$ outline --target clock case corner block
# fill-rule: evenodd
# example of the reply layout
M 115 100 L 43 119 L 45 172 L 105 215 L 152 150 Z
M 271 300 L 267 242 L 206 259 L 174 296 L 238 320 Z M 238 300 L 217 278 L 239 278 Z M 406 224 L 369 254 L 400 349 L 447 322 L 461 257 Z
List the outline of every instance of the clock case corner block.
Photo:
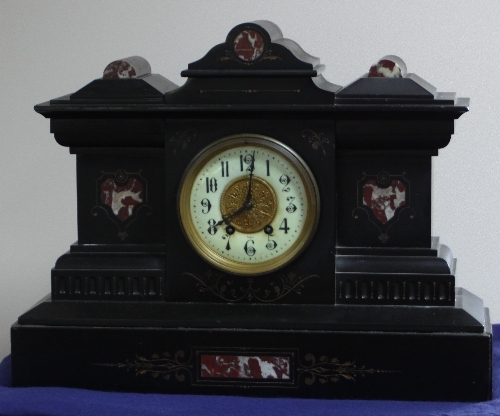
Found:
M 450 249 L 431 236 L 431 159 L 450 142 L 454 121 L 467 111 L 467 100 L 438 92 L 412 73 L 396 79 L 361 77 L 342 88 L 322 78 L 323 65 L 290 40 L 284 39 L 279 28 L 269 21 L 256 21 L 235 26 L 226 39 L 181 73 L 188 79 L 181 88 L 152 71 L 145 59 L 134 56 L 110 63 L 102 76 L 78 91 L 36 106 L 35 110 L 47 118 L 56 141 L 77 157 L 78 240 L 58 259 L 52 271 L 51 294 L 21 316 L 11 328 L 13 383 L 18 386 L 65 386 L 119 391 L 370 399 L 479 401 L 491 399 L 491 329 L 488 312 L 479 298 L 455 285 L 455 261 Z M 281 270 L 262 276 L 238 276 L 219 271 L 201 259 L 189 245 L 180 226 L 176 204 L 179 182 L 188 164 L 206 146 L 222 138 L 239 134 L 268 136 L 290 147 L 307 163 L 318 185 L 321 205 L 319 226 L 309 246 L 299 257 Z

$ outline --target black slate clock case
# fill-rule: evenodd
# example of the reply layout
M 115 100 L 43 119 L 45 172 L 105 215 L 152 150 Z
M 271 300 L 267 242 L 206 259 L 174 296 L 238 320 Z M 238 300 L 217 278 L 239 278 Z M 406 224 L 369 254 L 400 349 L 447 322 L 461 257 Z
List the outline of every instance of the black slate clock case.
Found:
M 51 385 L 129 391 L 310 397 L 477 401 L 491 399 L 491 324 L 481 299 L 455 285 L 455 261 L 450 250 L 431 235 L 431 160 L 451 140 L 455 120 L 468 110 L 468 100 L 450 93 L 442 93 L 414 74 L 406 74 L 405 64 L 396 57 L 387 57 L 345 88 L 330 83 L 321 76 L 323 66 L 294 42 L 284 38 L 277 26 L 264 20 L 235 26 L 224 41 L 181 73 L 188 79 L 181 88 L 151 70 L 146 60 L 136 56 L 109 63 L 103 76 L 74 93 L 36 106 L 35 110 L 49 119 L 56 140 L 77 156 L 78 241 L 58 259 L 52 272 L 52 293 L 19 318 L 11 328 L 13 379 L 15 386 Z M 192 159 L 208 145 L 221 138 L 241 134 L 264 135 L 292 148 L 308 165 L 317 182 L 321 204 L 319 225 L 311 243 L 297 259 L 278 271 L 261 276 L 239 276 L 220 271 L 204 261 L 189 245 L 179 224 L 176 200 L 181 177 Z

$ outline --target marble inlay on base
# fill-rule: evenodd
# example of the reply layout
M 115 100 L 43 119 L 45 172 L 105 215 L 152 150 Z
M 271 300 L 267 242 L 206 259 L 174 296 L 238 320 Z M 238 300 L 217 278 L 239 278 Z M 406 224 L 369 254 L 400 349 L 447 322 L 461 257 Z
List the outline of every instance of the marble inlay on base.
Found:
M 290 357 L 268 356 L 247 356 L 225 355 L 201 355 L 201 377 L 208 378 L 233 378 L 256 379 L 290 379 Z

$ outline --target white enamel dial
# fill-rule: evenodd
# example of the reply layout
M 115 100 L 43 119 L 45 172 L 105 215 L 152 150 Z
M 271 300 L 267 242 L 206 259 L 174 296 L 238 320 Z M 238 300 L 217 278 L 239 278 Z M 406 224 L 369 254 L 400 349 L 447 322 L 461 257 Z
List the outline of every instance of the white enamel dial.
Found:
M 319 197 L 315 181 L 302 159 L 289 148 L 270 138 L 252 135 L 240 135 L 223 139 L 204 149 L 193 161 L 187 169 L 182 181 L 179 196 L 179 210 L 180 220 L 187 238 L 198 253 L 206 260 L 218 268 L 233 273 L 246 275 L 267 273 L 284 266 L 298 256 L 313 236 L 319 216 Z

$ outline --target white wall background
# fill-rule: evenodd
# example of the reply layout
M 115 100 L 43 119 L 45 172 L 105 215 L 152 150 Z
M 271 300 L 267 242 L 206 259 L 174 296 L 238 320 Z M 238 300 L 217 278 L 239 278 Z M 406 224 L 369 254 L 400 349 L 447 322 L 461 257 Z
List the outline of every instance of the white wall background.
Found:
M 178 84 L 185 82 L 179 74 L 191 62 L 200 58 L 214 45 L 223 42 L 230 29 L 240 23 L 261 19 L 271 20 L 281 28 L 285 36 L 298 42 L 307 52 L 320 58 L 327 68 L 323 75 L 333 83 L 345 85 L 367 71 L 372 63 L 388 53 L 398 55 L 406 62 L 409 72 L 414 72 L 442 91 L 455 91 L 461 96 L 471 97 L 471 111 L 456 122 L 456 132 L 450 144 L 434 159 L 433 230 L 458 258 L 457 283 L 483 298 L 491 310 L 492 321 L 500 323 L 500 288 L 498 282 L 500 234 L 500 150 L 499 146 L 500 78 L 500 1 L 473 2 L 454 0 L 403 2 L 399 0 L 371 1 L 254 0 L 248 3 L 225 0 L 133 1 L 129 0 L 72 2 L 59 0 L 31 1 L 0 1 L 0 358 L 10 352 L 9 328 L 17 317 L 50 291 L 50 270 L 57 258 L 77 239 L 76 216 L 75 161 L 66 148 L 58 146 L 49 132 L 49 121 L 33 111 L 33 105 L 75 91 L 101 75 L 106 65 L 113 60 L 133 55 L 143 56 L 150 62 L 152 69 Z

